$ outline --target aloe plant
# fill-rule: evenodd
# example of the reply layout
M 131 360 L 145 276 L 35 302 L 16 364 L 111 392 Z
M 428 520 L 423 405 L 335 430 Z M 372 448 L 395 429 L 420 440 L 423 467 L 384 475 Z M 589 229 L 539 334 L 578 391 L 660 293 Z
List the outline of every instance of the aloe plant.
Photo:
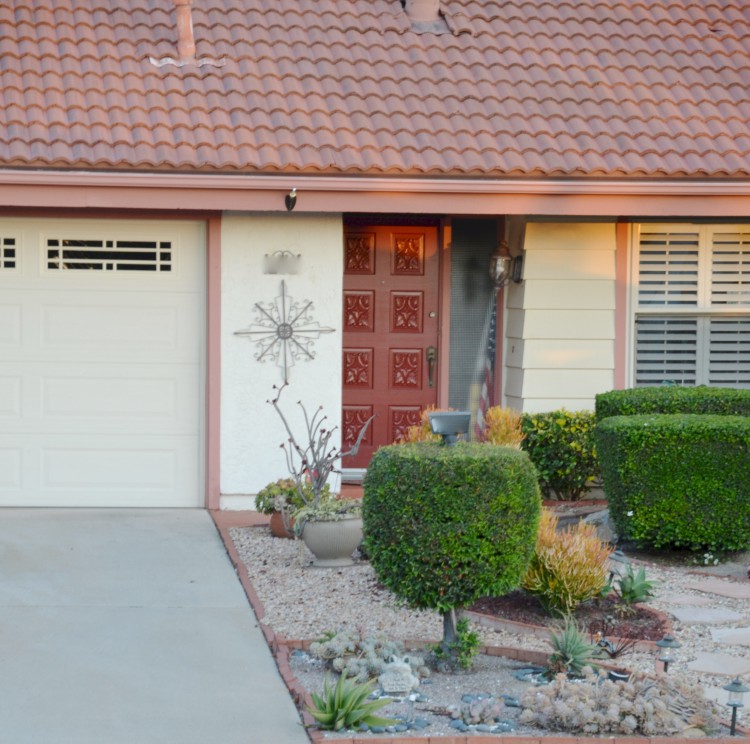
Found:
M 559 632 L 550 632 L 550 640 L 553 650 L 548 659 L 548 667 L 550 674 L 566 673 L 572 676 L 580 677 L 586 667 L 596 668 L 594 660 L 601 657 L 601 650 L 587 640 L 585 635 L 572 618 L 567 617 Z
M 392 701 L 388 698 L 366 701 L 373 689 L 374 682 L 360 684 L 341 675 L 335 687 L 331 687 L 328 678 L 324 681 L 323 694 L 311 693 L 313 706 L 306 708 L 322 729 L 336 731 L 353 728 L 365 724 L 369 726 L 391 726 L 399 721 L 374 716 L 375 712 Z

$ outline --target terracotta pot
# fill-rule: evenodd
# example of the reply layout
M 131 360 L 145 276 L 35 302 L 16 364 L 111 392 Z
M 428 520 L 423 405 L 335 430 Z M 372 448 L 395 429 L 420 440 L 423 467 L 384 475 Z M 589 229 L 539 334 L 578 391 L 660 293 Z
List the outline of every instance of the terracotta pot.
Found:
M 337 521 L 314 521 L 306 522 L 302 533 L 302 537 L 307 547 L 316 558 L 312 565 L 316 567 L 339 567 L 353 565 L 352 554 L 362 540 L 363 536 L 362 517 L 347 517 Z
M 271 514 L 269 525 L 271 533 L 274 537 L 294 539 L 293 525 L 294 527 L 294 519 L 290 517 L 288 519 L 289 527 L 288 531 L 284 522 L 284 516 L 280 511 L 276 511 Z

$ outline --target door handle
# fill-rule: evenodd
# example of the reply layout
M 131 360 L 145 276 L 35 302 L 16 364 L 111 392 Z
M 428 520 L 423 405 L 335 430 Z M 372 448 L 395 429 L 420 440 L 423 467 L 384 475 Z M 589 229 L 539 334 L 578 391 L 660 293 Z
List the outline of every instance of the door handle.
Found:
M 437 355 L 437 350 L 435 346 L 428 346 L 425 351 L 428 368 L 428 387 L 432 388 L 434 383 L 434 367 Z

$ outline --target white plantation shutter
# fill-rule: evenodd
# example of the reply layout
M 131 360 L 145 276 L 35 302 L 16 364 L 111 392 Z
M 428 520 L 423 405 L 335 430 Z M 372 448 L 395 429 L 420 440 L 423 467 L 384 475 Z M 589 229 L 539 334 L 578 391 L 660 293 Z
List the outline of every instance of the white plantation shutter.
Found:
M 696 230 L 684 231 L 666 231 L 642 232 L 641 236 L 639 256 L 638 297 L 639 306 L 657 305 L 662 306 L 696 306 L 698 302 L 699 278 L 699 234 Z
M 687 385 L 695 385 L 697 380 L 698 348 L 698 323 L 696 318 L 680 318 L 638 317 L 636 324 L 636 386 L 658 385 L 665 381 L 672 381 Z
M 637 304 L 635 322 L 635 386 L 656 385 L 669 381 L 685 385 L 708 385 L 750 388 L 750 226 L 643 225 L 640 230 L 637 260 Z
M 746 232 L 724 232 L 714 231 L 712 237 L 711 278 L 710 305 L 727 305 L 750 304 L 750 229 Z
M 709 342 L 708 365 L 708 385 L 750 388 L 750 318 L 714 318 L 705 319 L 709 326 L 708 332 Z

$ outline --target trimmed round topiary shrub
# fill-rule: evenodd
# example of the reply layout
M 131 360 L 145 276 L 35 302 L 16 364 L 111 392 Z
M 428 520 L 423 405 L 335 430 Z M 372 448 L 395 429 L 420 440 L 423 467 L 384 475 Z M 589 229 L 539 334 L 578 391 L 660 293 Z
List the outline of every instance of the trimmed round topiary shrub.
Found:
M 659 386 L 610 391 L 596 395 L 596 417 L 597 421 L 614 416 L 653 414 L 700 414 L 750 416 L 750 390 L 699 386 L 694 387 Z
M 366 550 L 379 580 L 412 607 L 437 610 L 443 614 L 444 624 L 443 646 L 446 651 L 455 640 L 455 609 L 466 605 L 485 595 L 503 595 L 519 585 L 535 547 L 541 504 L 535 471 L 527 455 L 517 449 L 466 443 L 449 446 L 421 443 L 384 447 L 376 452 L 368 468 L 364 483 L 363 513 Z
M 609 503 L 610 513 L 620 537 L 655 547 L 668 546 L 727 551 L 746 549 L 750 546 L 750 417 L 694 415 L 680 415 L 648 415 L 611 417 L 599 423 L 596 434 L 604 487 Z

